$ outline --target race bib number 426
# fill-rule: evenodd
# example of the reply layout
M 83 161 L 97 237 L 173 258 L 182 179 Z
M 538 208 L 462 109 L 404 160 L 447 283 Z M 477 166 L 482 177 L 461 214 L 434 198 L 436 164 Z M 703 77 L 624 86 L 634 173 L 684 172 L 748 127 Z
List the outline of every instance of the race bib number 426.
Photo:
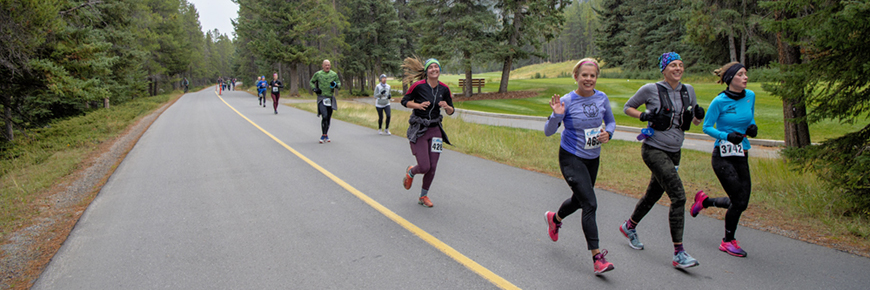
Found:
M 279 88 L 277 87 L 272 87 L 272 92 L 273 92 L 277 93 L 279 90 Z
M 602 128 L 598 127 L 596 128 L 588 129 L 584 129 L 585 135 L 585 144 L 584 149 L 592 149 L 601 147 L 601 143 L 598 138 L 601 133 L 601 129 Z
M 437 137 L 433 137 L 432 139 L 431 148 L 431 152 L 436 153 L 441 153 L 443 149 L 443 142 L 442 138 Z
M 720 144 L 719 148 L 721 157 L 730 157 L 737 156 L 741 157 L 745 156 L 745 153 L 742 144 L 735 144 L 724 140 L 720 140 Z

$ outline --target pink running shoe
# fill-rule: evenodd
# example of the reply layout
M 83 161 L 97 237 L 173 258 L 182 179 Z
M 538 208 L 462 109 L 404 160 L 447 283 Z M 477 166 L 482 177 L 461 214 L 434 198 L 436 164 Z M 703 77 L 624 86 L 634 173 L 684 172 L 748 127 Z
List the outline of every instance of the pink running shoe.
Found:
M 594 261 L 594 272 L 597 276 L 605 272 L 612 271 L 610 270 L 616 269 L 612 263 L 606 261 L 604 257 L 609 252 L 605 249 L 598 254 L 593 257 Z
M 548 226 L 548 232 L 551 239 L 555 242 L 558 240 L 558 232 L 561 226 L 561 223 L 556 223 L 552 220 L 555 214 L 554 212 L 547 211 L 545 214 L 546 219 Z
M 719 250 L 727 253 L 733 256 L 740 257 L 745 257 L 748 255 L 747 254 L 743 249 L 739 247 L 739 243 L 736 239 L 729 242 L 722 241 L 719 247 Z
M 690 213 L 692 217 L 696 217 L 700 212 L 700 211 L 704 209 L 703 202 L 709 197 L 702 191 L 698 191 L 695 196 L 694 199 L 694 203 L 691 208 Z

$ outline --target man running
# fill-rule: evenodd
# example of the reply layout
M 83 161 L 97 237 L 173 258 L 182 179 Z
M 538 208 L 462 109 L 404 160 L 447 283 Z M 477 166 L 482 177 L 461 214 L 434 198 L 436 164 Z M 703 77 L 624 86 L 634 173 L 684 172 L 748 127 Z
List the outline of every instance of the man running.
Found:
M 337 73 L 331 70 L 331 64 L 329 60 L 322 61 L 322 69 L 314 74 L 310 81 L 310 88 L 317 94 L 318 116 L 322 118 L 321 124 L 322 134 L 318 143 L 331 142 L 328 136 L 328 132 L 330 125 L 332 112 L 337 109 L 337 103 L 334 94 L 334 90 L 338 90 L 342 86 Z
M 265 76 L 260 76 L 256 85 L 258 90 L 258 96 L 259 104 L 266 108 L 266 98 L 265 100 L 266 91 L 269 85 L 265 80 Z

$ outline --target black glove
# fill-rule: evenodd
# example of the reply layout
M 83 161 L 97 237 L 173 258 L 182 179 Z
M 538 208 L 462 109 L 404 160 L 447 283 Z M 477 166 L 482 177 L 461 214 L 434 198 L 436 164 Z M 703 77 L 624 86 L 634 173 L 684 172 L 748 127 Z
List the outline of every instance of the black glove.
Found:
M 381 95 L 385 95 L 386 93 L 386 91 L 384 90 L 380 92 Z
M 655 110 L 653 111 L 648 113 L 646 112 L 641 112 L 640 119 L 642 121 L 652 121 L 653 117 L 655 114 L 657 110 Z
M 749 126 L 746 131 L 746 135 L 755 138 L 757 135 L 758 131 L 758 127 L 754 124 L 753 124 Z
M 736 132 L 732 132 L 727 135 L 727 140 L 732 143 L 735 144 L 740 144 L 743 140 L 745 136 L 745 135 Z
M 331 82 L 330 83 L 331 87 L 334 88 L 338 85 L 335 83 L 337 82 L 333 81 Z
M 314 88 L 316 89 L 313 89 L 313 92 L 319 95 L 322 94 L 322 90 L 318 88 Z
M 694 109 L 694 117 L 698 119 L 703 119 L 705 116 L 705 111 L 700 105 L 696 105 Z

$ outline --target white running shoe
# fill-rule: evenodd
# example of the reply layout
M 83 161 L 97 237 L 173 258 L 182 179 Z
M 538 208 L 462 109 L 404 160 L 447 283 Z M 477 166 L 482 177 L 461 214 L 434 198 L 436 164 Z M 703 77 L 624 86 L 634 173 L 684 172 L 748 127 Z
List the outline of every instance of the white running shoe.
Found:
M 383 130 L 382 129 L 378 129 L 378 134 L 381 135 L 383 134 Z
M 387 129 L 386 128 L 385 133 L 386 135 L 390 136 L 391 134 L 389 130 Z

